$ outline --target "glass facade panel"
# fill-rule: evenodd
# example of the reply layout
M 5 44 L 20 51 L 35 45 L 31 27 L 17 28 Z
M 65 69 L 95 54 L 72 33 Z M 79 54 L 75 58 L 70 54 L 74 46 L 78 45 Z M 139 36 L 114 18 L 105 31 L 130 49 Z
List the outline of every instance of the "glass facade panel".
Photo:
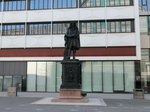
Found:
M 49 23 L 42 23 L 40 24 L 28 24 L 28 33 L 26 34 L 31 35 L 46 35 L 51 34 L 51 24 Z
M 21 35 L 25 35 L 25 25 L 23 24 L 19 24 L 13 25 L 15 24 L 11 24 L 9 25 L 3 25 L 2 28 L 3 32 L 2 30 L 2 35 L 7 36 L 12 36 Z
M 55 92 L 56 90 L 56 62 L 47 62 L 47 84 L 46 88 L 47 86 L 47 91 L 50 92 Z
M 17 89 L 17 91 L 21 91 L 22 87 L 22 76 L 13 76 L 13 87 L 16 87 Z
M 56 88 L 58 92 L 60 90 L 60 86 L 62 83 L 62 78 L 61 80 L 62 72 L 62 66 L 60 62 L 57 62 L 56 64 L 57 68 L 56 75 Z
M 124 91 L 124 80 L 123 67 L 123 62 L 114 62 L 113 64 L 114 68 L 113 66 L 114 70 L 114 91 Z
M 106 0 L 107 6 L 128 6 L 133 5 L 133 0 Z
M 140 10 L 145 11 L 150 11 L 150 0 L 139 0 Z
M 113 81 L 112 78 L 113 80 L 112 75 L 113 71 L 112 70 L 112 62 L 103 62 L 103 91 L 106 92 L 113 92 Z
M 46 88 L 46 62 L 37 62 L 37 91 L 41 91 L 45 92 Z
M 92 84 L 93 88 L 92 86 L 93 92 L 102 92 L 102 62 L 92 62 L 92 77 L 93 81 L 92 79 Z
M 125 78 L 125 92 L 133 92 L 133 90 L 135 86 L 135 73 L 134 66 L 134 62 L 129 62 L 131 61 L 127 62 L 124 62 L 124 66 Z
M 27 5 L 29 5 L 29 9 L 33 10 L 36 9 L 48 9 L 52 8 L 52 4 L 51 6 L 52 2 L 52 0 L 30 0 L 30 3 Z
M 53 34 L 65 34 L 67 31 L 68 26 L 69 28 L 69 23 L 53 23 Z
M 91 82 L 92 84 L 91 79 L 91 62 L 83 62 L 82 65 L 82 90 L 85 91 L 89 92 L 92 91 L 92 86 Z
M 8 87 L 12 87 L 12 76 L 4 76 L 4 81 L 3 88 L 4 92 L 5 90 L 6 92 Z
M 110 33 L 127 33 L 134 32 L 134 20 L 118 20 L 114 21 L 108 21 L 107 24 L 107 32 Z
M 18 10 L 25 10 L 26 8 L 26 0 L 12 0 L 14 1 L 10 0 L 5 0 L 4 3 L 4 11 L 11 11 L 15 10 L 13 11 Z
M 80 0 L 80 7 L 85 7 L 83 8 L 88 7 L 104 7 L 105 5 L 105 0 Z
M 148 21 L 148 35 L 150 35 L 150 16 L 147 17 Z
M 105 22 L 103 21 L 98 22 L 94 21 L 90 21 L 92 22 L 81 22 L 81 24 L 80 22 L 81 26 L 80 30 L 81 28 L 81 33 L 85 34 L 83 33 L 87 34 L 86 33 L 92 34 L 97 33 L 105 33 L 106 29 Z
M 36 91 L 36 69 L 37 65 L 36 67 L 36 62 L 28 62 L 27 65 L 27 91 Z
M 0 92 L 3 91 L 3 76 L 0 76 Z
M 54 0 L 53 2 L 54 6 L 53 4 L 54 8 L 77 8 L 78 6 L 78 0 Z
M 0 11 L 2 11 L 2 0 L 0 0 Z

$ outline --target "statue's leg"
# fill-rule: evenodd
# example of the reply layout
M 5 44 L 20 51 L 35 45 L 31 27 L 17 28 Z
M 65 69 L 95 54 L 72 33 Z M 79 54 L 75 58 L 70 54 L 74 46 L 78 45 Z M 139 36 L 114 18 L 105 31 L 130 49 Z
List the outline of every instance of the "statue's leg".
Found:
M 69 56 L 69 49 L 65 48 L 64 53 L 64 59 L 70 59 Z
M 75 59 L 76 50 L 74 48 L 73 53 L 73 59 Z

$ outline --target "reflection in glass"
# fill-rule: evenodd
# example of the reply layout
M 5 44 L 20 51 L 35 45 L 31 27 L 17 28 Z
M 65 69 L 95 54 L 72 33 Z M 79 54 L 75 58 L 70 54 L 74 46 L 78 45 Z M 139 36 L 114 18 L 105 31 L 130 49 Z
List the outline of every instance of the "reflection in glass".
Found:
M 21 91 L 22 85 L 22 76 L 13 76 L 13 87 L 16 87 L 17 89 L 17 91 Z
M 6 91 L 7 91 L 8 86 L 9 87 L 12 87 L 12 76 L 4 76 L 4 81 L 3 90 Z

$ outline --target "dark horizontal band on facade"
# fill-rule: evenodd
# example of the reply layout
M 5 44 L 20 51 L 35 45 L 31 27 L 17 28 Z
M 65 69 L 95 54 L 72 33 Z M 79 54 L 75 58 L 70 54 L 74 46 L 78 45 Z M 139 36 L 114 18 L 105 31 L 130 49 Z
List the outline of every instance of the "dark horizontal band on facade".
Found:
M 18 49 L 12 48 L 14 49 L 1 49 L 0 52 L 0 57 L 61 57 L 63 56 L 64 48 L 34 48 L 20 49 L 16 48 Z M 77 56 L 136 56 L 136 47 L 129 46 L 127 47 L 106 47 L 108 48 L 104 47 L 94 48 L 95 47 L 80 48 L 79 52 L 78 50 L 77 52 Z

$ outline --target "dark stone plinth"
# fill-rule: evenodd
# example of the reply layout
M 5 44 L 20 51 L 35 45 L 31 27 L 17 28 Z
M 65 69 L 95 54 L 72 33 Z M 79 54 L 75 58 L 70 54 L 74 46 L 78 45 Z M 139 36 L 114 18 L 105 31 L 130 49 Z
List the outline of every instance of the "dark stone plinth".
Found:
M 81 89 L 81 62 L 79 60 L 75 59 L 70 59 L 72 60 L 68 59 L 70 60 L 64 60 L 60 63 L 62 63 L 62 84 L 60 88 L 63 89 Z

